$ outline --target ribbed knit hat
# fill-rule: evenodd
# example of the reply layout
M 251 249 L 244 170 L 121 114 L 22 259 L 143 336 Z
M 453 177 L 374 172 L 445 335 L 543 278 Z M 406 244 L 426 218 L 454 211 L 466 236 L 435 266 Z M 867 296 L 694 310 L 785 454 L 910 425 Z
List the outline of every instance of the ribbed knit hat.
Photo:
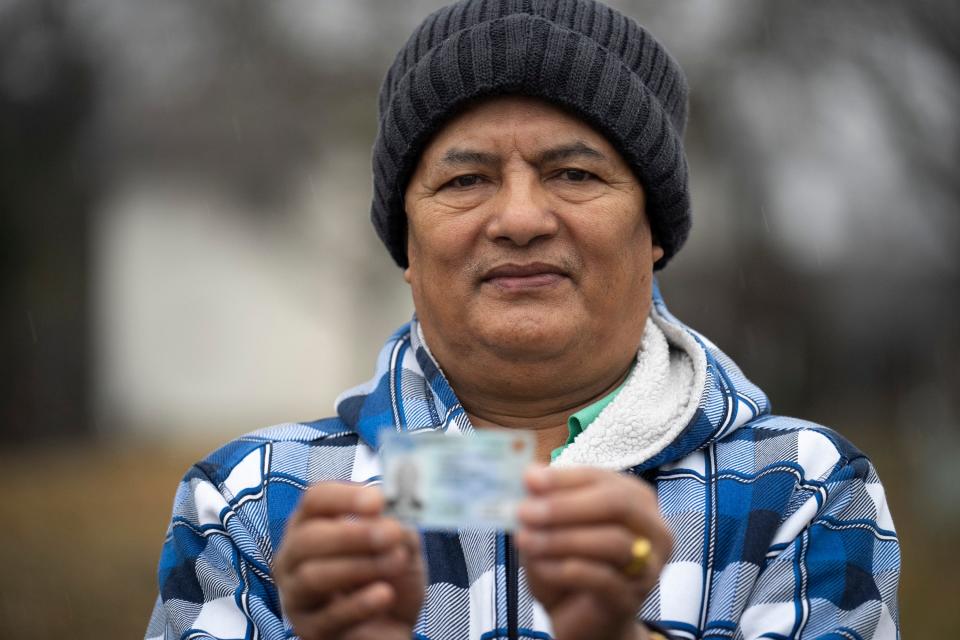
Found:
M 682 143 L 687 111 L 687 85 L 682 70 L 661 44 L 633 20 L 594 0 L 463 0 L 432 13 L 416 29 L 396 57 L 382 85 L 379 100 L 380 123 L 373 151 L 374 195 L 370 219 L 397 264 L 406 268 L 406 217 L 402 195 L 429 138 L 468 102 L 483 96 L 518 94 L 537 97 L 568 109 L 606 137 L 632 167 L 645 191 L 648 216 L 654 236 L 665 252 L 654 268 L 662 268 L 686 240 L 691 224 L 687 166 Z

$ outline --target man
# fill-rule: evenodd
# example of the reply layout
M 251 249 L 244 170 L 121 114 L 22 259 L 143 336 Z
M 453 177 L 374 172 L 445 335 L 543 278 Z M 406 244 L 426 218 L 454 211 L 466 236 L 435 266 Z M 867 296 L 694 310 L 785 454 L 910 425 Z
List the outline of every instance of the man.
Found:
M 507 2 L 468 0 L 437 11 L 421 24 L 393 63 L 382 88 L 380 129 L 375 147 L 373 222 L 411 287 L 417 317 L 387 340 L 372 381 L 340 396 L 336 418 L 271 428 L 234 441 L 194 467 L 181 484 L 160 565 L 161 594 L 146 637 L 247 638 L 652 638 L 897 638 L 896 596 L 900 554 L 880 483 L 867 459 L 838 435 L 818 425 L 770 415 L 767 400 L 716 347 L 669 315 L 652 279 L 683 244 L 691 224 L 682 136 L 686 114 L 686 84 L 676 63 L 648 33 L 624 16 L 590 0 Z M 541 468 L 529 470 L 516 533 L 476 530 L 415 532 L 384 514 L 377 435 L 384 427 L 402 431 L 441 430 L 453 435 L 493 427 L 532 431 Z

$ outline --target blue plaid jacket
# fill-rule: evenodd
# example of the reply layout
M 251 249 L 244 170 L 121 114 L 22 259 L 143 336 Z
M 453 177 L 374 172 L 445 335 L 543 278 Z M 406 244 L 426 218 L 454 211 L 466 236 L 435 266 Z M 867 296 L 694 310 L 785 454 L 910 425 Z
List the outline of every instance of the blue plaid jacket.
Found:
M 835 432 L 809 422 L 771 415 L 767 399 L 719 349 L 672 317 L 656 293 L 654 312 L 695 337 L 706 353 L 707 374 L 698 409 L 683 433 L 652 459 L 630 470 L 656 485 L 661 512 L 676 538 L 674 553 L 638 616 L 658 624 L 676 638 L 741 638 L 857 640 L 899 638 L 897 592 L 901 554 L 882 488 L 870 460 Z M 338 399 L 337 416 L 309 423 L 282 424 L 236 439 L 193 467 L 180 483 L 159 564 L 159 594 L 146 638 L 243 639 L 277 640 L 295 636 L 282 611 L 270 568 L 287 520 L 307 486 L 326 479 L 378 483 L 377 435 L 380 429 L 471 431 L 469 421 L 447 381 L 408 324 L 390 337 L 379 357 L 374 378 Z M 512 619 L 521 639 L 550 639 L 549 619 L 527 590 L 522 568 L 511 576 L 507 570 L 510 548 L 502 533 L 464 530 L 457 532 L 425 532 L 422 539 L 428 571 L 428 585 L 415 639 L 508 638 L 507 621 Z

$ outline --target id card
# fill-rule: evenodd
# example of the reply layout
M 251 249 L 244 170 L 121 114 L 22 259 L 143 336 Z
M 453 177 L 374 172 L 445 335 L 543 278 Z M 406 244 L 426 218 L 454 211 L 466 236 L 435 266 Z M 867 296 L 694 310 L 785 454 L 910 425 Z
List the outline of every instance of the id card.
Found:
M 483 430 L 467 435 L 450 435 L 439 432 L 411 433 L 386 432 L 382 434 L 383 489 L 387 504 L 387 514 L 422 528 L 454 529 L 459 528 L 482 528 L 512 530 L 516 527 L 516 508 L 527 494 L 521 477 L 533 458 L 534 436 L 525 431 Z

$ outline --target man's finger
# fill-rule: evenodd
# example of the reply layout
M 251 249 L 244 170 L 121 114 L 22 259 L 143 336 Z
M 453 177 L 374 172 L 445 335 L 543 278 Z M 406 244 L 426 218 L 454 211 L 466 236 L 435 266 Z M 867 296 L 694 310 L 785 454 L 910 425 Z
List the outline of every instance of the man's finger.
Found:
M 560 489 L 570 489 L 585 486 L 602 480 L 604 474 L 608 474 L 612 472 L 591 467 L 555 468 L 541 466 L 528 469 L 524 475 L 524 480 L 528 489 L 532 494 L 536 495 Z
M 631 550 L 637 536 L 622 526 L 614 525 L 601 525 L 550 529 L 538 529 L 522 528 L 517 533 L 516 540 L 517 546 L 521 553 L 530 558 L 555 558 L 578 557 L 607 563 L 617 569 L 628 565 L 632 557 Z
M 292 571 L 289 579 L 282 587 L 289 605 L 298 608 L 304 608 L 320 605 L 329 601 L 336 595 L 342 595 L 373 582 L 387 580 L 408 569 L 410 554 L 405 547 L 399 546 L 381 555 L 336 557 L 303 562 Z
M 634 485 L 624 484 L 624 482 L 598 482 L 580 488 L 553 492 L 528 499 L 521 504 L 518 510 L 518 517 L 523 524 L 542 527 L 597 524 L 605 523 L 622 524 L 639 533 L 662 527 L 655 495 L 650 489 L 638 484 Z
M 278 565 L 291 570 L 303 561 L 334 555 L 345 556 L 356 554 L 374 554 L 399 544 L 408 544 L 408 535 L 403 526 L 395 520 L 388 518 L 367 518 L 360 520 L 336 520 L 315 518 L 306 520 L 289 529 L 284 540 L 284 550 L 277 560 Z
M 548 585 L 551 590 L 562 592 L 579 592 L 592 593 L 616 610 L 627 610 L 636 605 L 640 595 L 637 583 L 604 562 L 595 562 L 578 558 L 566 559 L 540 559 L 526 563 L 524 568 L 529 582 L 532 587 L 538 583 Z
M 381 491 L 374 487 L 368 487 L 357 484 L 341 482 L 325 482 L 313 486 L 304 493 L 290 521 L 290 525 L 311 517 L 335 517 L 345 515 L 373 516 L 383 512 L 384 500 Z
M 318 611 L 307 613 L 299 613 L 295 615 L 295 625 L 299 635 L 307 640 L 317 640 L 336 637 L 344 631 L 371 618 L 386 612 L 396 599 L 396 594 L 389 584 L 382 582 L 375 582 L 349 594 L 337 598 Z

